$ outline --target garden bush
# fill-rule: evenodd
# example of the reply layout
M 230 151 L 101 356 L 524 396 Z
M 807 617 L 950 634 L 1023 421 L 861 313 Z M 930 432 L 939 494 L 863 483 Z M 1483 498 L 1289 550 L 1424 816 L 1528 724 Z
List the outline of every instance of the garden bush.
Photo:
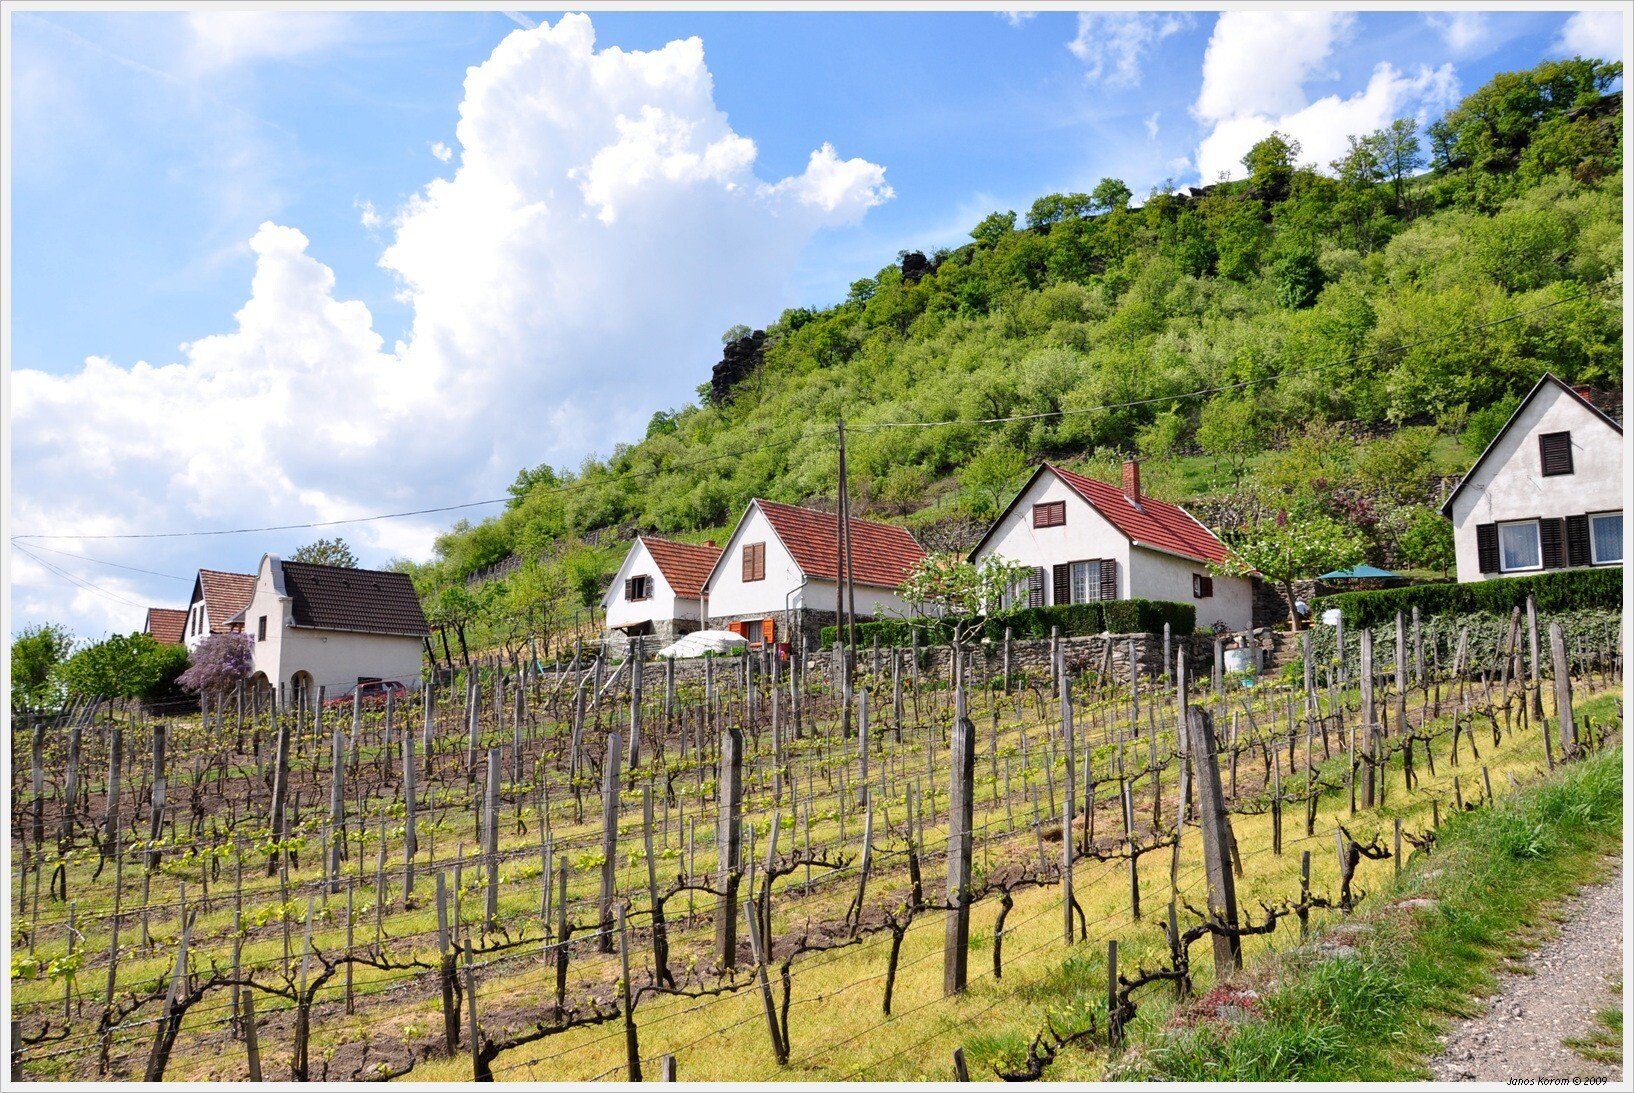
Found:
M 1373 591 L 1339 593 L 1318 598 L 1313 611 L 1319 616 L 1325 609 L 1339 607 L 1346 627 L 1377 626 L 1393 621 L 1397 611 L 1408 615 L 1416 605 L 1422 616 L 1482 613 L 1507 615 L 1514 607 L 1524 607 L 1528 594 L 1535 597 L 1538 611 L 1551 614 L 1593 609 L 1618 610 L 1622 602 L 1623 570 L 1621 566 L 1591 569 L 1585 568 L 1561 570 L 1523 577 L 1501 578 L 1471 583 L 1423 585 Z
M 1017 609 L 988 616 L 982 621 L 979 640 L 1002 641 L 1007 627 L 1016 641 L 1048 638 L 1053 627 L 1064 637 L 1104 633 L 1160 633 L 1166 622 L 1174 635 L 1189 635 L 1196 626 L 1195 606 L 1176 602 L 1132 599 Z M 921 645 L 947 644 L 951 639 L 951 627 L 946 621 L 932 618 L 886 619 L 856 625 L 858 646 L 871 646 L 876 636 L 881 646 L 911 646 L 915 630 Z M 833 646 L 838 630 L 830 625 L 821 631 L 824 647 Z

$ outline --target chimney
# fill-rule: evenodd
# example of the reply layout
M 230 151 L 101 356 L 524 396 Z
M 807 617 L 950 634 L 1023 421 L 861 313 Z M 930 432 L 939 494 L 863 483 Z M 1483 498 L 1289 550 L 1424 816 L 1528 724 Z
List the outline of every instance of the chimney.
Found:
M 1139 463 L 1138 459 L 1130 459 L 1123 462 L 1123 492 L 1130 500 L 1138 505 L 1141 500 L 1140 474 Z
M 717 544 L 715 540 L 711 539 L 705 541 L 704 546 L 711 548 L 716 548 Z

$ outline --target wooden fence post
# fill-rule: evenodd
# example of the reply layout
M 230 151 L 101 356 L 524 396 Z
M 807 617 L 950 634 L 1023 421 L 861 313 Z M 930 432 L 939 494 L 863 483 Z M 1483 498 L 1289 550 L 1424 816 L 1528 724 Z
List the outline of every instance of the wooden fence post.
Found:
M 720 893 L 715 914 L 715 956 L 721 968 L 735 968 L 737 939 L 736 930 L 739 876 L 738 869 L 741 835 L 742 781 L 742 734 L 736 726 L 728 726 L 722 733 L 720 739 L 720 763 L 718 784 L 717 875 Z
M 951 742 L 947 893 L 950 906 L 946 921 L 944 951 L 944 997 L 963 991 L 967 981 L 971 890 L 974 748 L 974 727 L 968 718 L 962 675 L 956 672 L 955 717 Z
M 1570 759 L 1576 750 L 1576 727 L 1574 719 L 1570 665 L 1566 649 L 1563 630 L 1559 622 L 1550 622 L 1549 627 L 1549 637 L 1553 668 L 1555 694 L 1557 707 L 1556 714 L 1559 725 L 1559 740 L 1564 758 Z
M 602 848 L 603 856 L 598 903 L 600 930 L 597 943 L 599 952 L 610 953 L 614 950 L 612 932 L 614 925 L 613 904 L 617 859 L 619 769 L 621 740 L 618 731 L 609 732 L 603 761 L 602 780 Z
M 1210 912 L 1229 928 L 1237 927 L 1237 907 L 1230 853 L 1231 831 L 1223 794 L 1211 719 L 1205 710 L 1192 708 L 1189 722 L 1190 748 L 1198 797 L 1198 818 L 1201 825 Z M 1222 980 L 1242 967 L 1241 939 L 1232 935 L 1213 934 L 1217 978 Z
M 617 909 L 618 946 L 622 973 L 620 985 L 625 1038 L 627 1081 L 640 1082 L 642 1078 L 637 1030 L 634 1015 L 633 994 L 626 922 L 626 909 L 624 903 L 620 902 Z

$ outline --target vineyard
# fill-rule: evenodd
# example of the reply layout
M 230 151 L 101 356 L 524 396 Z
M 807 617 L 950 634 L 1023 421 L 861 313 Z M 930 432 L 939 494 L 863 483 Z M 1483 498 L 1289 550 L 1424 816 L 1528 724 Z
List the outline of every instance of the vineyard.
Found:
M 1238 1003 L 1219 979 L 1277 949 L 1338 944 L 1344 916 L 1415 855 L 1433 855 L 1439 823 L 1621 737 L 1621 627 L 1517 611 L 1496 639 L 1458 618 L 1400 618 L 1380 630 L 1304 639 L 1303 657 L 1258 678 L 1225 671 L 1222 642 L 1163 640 L 1157 656 L 1111 636 L 1050 641 L 1047 672 L 1006 674 L 1011 648 L 886 649 L 724 657 L 699 663 L 495 662 L 435 680 L 403 702 L 325 706 L 324 695 L 225 693 L 185 718 L 90 702 L 14 729 L 11 848 L 13 1078 L 192 1080 L 870 1080 L 1106 1077 L 1127 1048 L 1181 1013 L 1219 1014 Z

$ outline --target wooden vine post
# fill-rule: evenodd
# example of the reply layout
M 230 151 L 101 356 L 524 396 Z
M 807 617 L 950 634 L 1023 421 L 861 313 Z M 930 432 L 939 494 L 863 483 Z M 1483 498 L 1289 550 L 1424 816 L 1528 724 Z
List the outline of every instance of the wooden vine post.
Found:
M 967 714 L 962 674 L 956 671 L 955 716 L 951 737 L 950 792 L 948 815 L 948 862 L 947 891 L 949 907 L 946 920 L 944 950 L 944 997 L 963 991 L 967 981 L 971 891 L 974 752 L 975 729 Z
M 1237 908 L 1230 849 L 1232 838 L 1221 781 L 1211 718 L 1201 707 L 1189 710 L 1189 746 L 1198 798 L 1197 814 L 1201 825 L 1210 913 L 1229 929 L 1237 927 Z M 1217 978 L 1222 979 L 1242 967 L 1241 941 L 1237 936 L 1215 933 L 1213 939 Z
M 718 896 L 715 917 L 715 956 L 718 966 L 728 969 L 736 966 L 738 889 L 739 877 L 737 866 L 740 852 L 742 795 L 742 734 L 735 725 L 723 730 L 720 740 L 720 761 L 718 786 L 717 875 Z

